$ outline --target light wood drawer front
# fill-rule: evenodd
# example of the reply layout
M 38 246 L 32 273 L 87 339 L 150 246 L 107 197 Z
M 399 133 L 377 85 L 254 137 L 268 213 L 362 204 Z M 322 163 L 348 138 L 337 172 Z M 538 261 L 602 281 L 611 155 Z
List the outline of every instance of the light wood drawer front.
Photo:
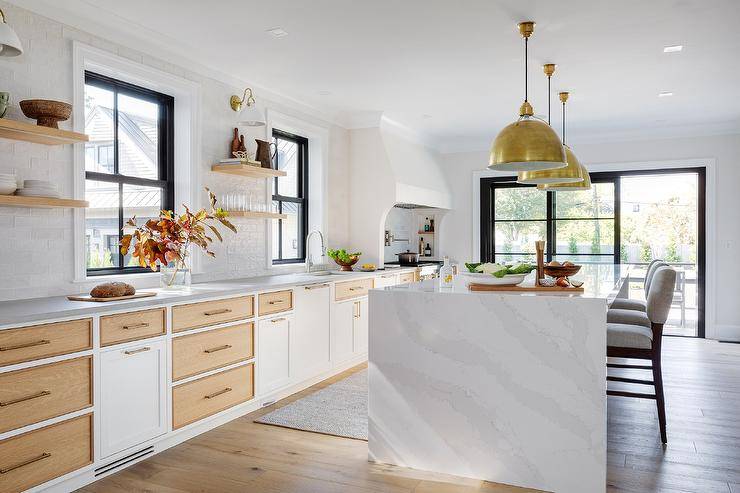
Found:
M 16 363 L 34 360 L 57 355 L 65 354 L 92 348 L 92 319 L 84 319 L 4 330 L 0 330 L 0 367 Z
M 173 408 L 173 430 L 251 399 L 254 394 L 254 364 L 250 364 L 205 377 L 173 388 L 172 404 Z
M 92 463 L 93 459 L 92 438 L 92 414 L 88 414 L 0 441 L 0 491 L 9 493 L 22 491 L 73 471 Z
M 367 295 L 368 291 L 374 287 L 374 280 L 370 278 L 366 279 L 338 282 L 335 286 L 335 300 L 338 301 Z
M 173 332 L 178 332 L 190 329 L 249 318 L 254 315 L 254 296 L 241 297 L 196 303 L 172 307 L 172 324 Z
M 408 272 L 404 273 L 399 274 L 399 284 L 406 284 L 415 282 L 415 273 L 413 272 Z
M 92 406 L 92 357 L 88 356 L 17 371 L 0 374 L 0 432 L 4 432 Z
M 162 335 L 166 333 L 165 322 L 165 307 L 156 309 L 148 310 L 105 316 L 101 317 L 100 322 L 101 346 L 109 346 L 119 343 L 137 340 Z
M 262 316 L 291 310 L 293 307 L 293 294 L 292 290 L 285 290 L 287 291 L 282 291 L 260 294 L 259 297 L 259 315 Z
M 173 380 L 177 380 L 218 368 L 254 357 L 253 323 L 248 323 L 175 338 L 172 341 L 172 364 Z

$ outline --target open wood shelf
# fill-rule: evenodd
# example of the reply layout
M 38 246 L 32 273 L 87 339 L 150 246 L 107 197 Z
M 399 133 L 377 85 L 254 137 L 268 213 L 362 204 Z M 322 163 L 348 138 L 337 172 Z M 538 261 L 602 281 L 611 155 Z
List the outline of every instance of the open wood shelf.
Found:
M 420 231 L 416 234 L 421 235 L 434 235 L 435 232 L 433 231 Z
M 32 197 L 9 195 L 0 195 L 0 206 L 28 207 L 45 208 L 85 208 L 89 206 L 88 201 L 80 200 L 43 197 Z
M 214 164 L 212 167 L 212 171 L 222 173 L 246 177 L 261 178 L 270 178 L 287 176 L 287 172 L 268 168 L 263 168 L 246 164 Z
M 282 214 L 270 212 L 239 211 L 238 211 L 227 211 L 229 216 L 234 217 L 239 217 L 259 219 L 286 219 L 289 217 L 285 214 Z
M 71 131 L 56 129 L 4 118 L 0 118 L 0 137 L 10 139 L 30 142 L 48 145 L 56 145 L 71 144 L 88 141 L 89 137 L 84 134 Z

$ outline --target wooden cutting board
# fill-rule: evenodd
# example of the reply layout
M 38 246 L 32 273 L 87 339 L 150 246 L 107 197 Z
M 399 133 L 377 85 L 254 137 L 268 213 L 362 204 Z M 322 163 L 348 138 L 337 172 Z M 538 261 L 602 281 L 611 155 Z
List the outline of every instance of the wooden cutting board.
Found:
M 91 295 L 67 296 L 67 299 L 73 301 L 100 302 L 105 302 L 118 301 L 132 299 L 149 297 L 156 296 L 157 293 L 153 292 L 139 292 L 133 295 L 130 295 L 114 297 L 92 297 Z
M 551 287 L 541 286 L 530 286 L 508 285 L 496 285 L 472 283 L 468 285 L 471 291 L 485 291 L 518 292 L 542 292 L 565 293 L 572 293 L 576 294 L 585 292 L 583 287 L 576 288 L 571 286 L 567 288 L 556 286 Z

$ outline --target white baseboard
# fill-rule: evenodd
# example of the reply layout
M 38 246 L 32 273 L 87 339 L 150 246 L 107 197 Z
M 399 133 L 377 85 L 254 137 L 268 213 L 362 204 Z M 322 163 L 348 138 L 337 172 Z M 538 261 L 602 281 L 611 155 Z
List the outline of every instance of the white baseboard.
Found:
M 721 341 L 735 341 L 740 342 L 740 325 L 715 325 L 712 338 Z

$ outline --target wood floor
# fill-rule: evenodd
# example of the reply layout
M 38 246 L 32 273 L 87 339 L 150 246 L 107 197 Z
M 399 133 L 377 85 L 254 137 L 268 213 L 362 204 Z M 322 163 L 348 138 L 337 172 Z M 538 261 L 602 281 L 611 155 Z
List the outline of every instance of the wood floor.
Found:
M 81 491 L 91 493 L 145 492 L 340 493 L 468 493 L 477 492 L 516 493 L 534 491 L 474 480 L 368 463 L 366 442 L 256 424 L 253 420 L 277 407 L 315 391 L 359 369 L 358 367 L 269 407 L 228 423 L 86 487 Z M 607 492 L 655 493 L 740 493 L 740 345 L 671 337 L 664 341 L 664 373 L 668 420 L 668 446 L 660 445 L 654 401 L 608 397 L 608 465 Z M 622 371 L 622 375 L 637 373 Z

